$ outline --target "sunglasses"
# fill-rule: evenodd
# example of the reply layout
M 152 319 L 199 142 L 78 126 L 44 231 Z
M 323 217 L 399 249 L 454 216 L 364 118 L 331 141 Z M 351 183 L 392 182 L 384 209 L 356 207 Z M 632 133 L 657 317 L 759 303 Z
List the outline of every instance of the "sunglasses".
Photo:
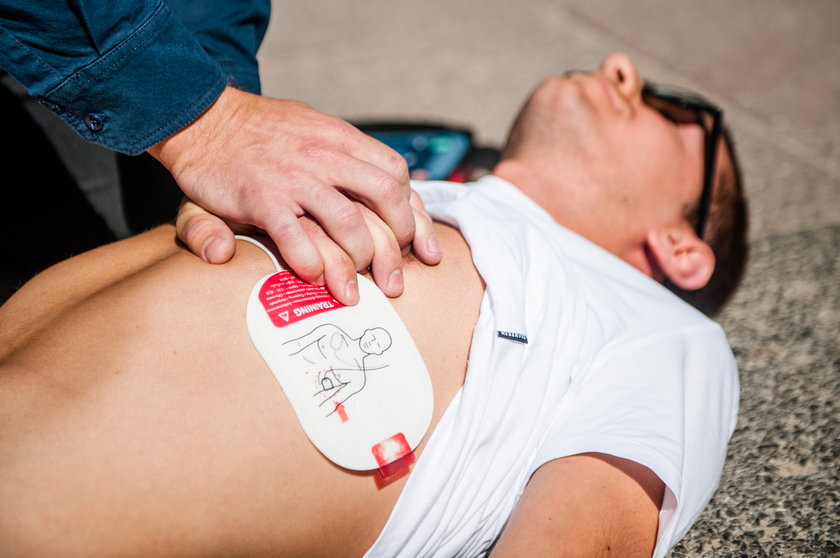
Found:
M 697 94 L 682 89 L 645 82 L 642 91 L 642 97 L 645 103 L 659 112 L 668 119 L 680 124 L 700 124 L 705 132 L 704 174 L 702 190 L 698 205 L 695 231 L 698 237 L 702 239 L 709 213 L 712 197 L 717 147 L 722 131 L 723 110 Z

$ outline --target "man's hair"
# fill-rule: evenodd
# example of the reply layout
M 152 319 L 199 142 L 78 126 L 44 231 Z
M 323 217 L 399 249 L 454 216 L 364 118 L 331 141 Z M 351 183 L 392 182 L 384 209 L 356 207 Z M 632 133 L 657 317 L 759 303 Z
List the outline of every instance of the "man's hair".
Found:
M 713 250 L 716 259 L 715 268 L 707 285 L 700 289 L 691 291 L 680 289 L 669 283 L 668 288 L 687 302 L 710 316 L 717 314 L 734 293 L 744 273 L 748 255 L 747 232 L 748 227 L 747 204 L 744 192 L 741 169 L 736 154 L 730 130 L 726 128 L 723 135 L 725 145 L 729 153 L 732 164 L 731 168 L 722 168 L 717 178 L 704 238 Z M 696 207 L 693 212 L 693 220 L 696 220 Z

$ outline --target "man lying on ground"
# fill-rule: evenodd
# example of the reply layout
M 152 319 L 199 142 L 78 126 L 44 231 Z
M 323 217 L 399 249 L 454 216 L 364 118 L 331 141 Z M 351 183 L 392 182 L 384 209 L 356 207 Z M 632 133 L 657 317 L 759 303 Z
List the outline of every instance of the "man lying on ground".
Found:
M 435 268 L 410 259 L 405 268 L 405 294 L 391 301 L 430 372 L 434 405 L 429 433 L 414 451 L 418 459 L 408 474 L 376 483 L 378 472 L 353 472 L 333 464 L 311 444 L 289 402 L 249 337 L 244 313 L 252 287 L 274 268 L 262 250 L 242 241 L 229 265 L 209 266 L 179 246 L 169 226 L 89 252 L 51 268 L 22 288 L 0 311 L 0 549 L 11 555 L 122 555 L 425 556 L 664 555 L 689 528 L 715 491 L 737 412 L 738 383 L 735 363 L 721 328 L 662 286 L 703 293 L 698 303 L 717 308 L 731 293 L 744 262 L 744 204 L 730 142 L 715 135 L 716 111 L 691 96 L 680 97 L 642 82 L 628 57 L 614 54 L 595 72 L 552 78 L 539 85 L 517 118 L 495 174 L 469 186 L 417 182 L 446 256 Z M 184 225 L 191 243 L 212 229 L 212 216 L 196 215 Z M 299 342 L 294 351 L 318 349 L 325 359 L 341 357 L 344 347 Z M 364 323 L 336 337 L 369 344 Z M 366 355 L 392 355 L 399 348 L 389 340 Z M 367 385 L 384 375 L 365 360 Z M 322 235 L 321 250 L 333 261 L 329 239 Z M 343 420 L 338 404 L 328 419 Z

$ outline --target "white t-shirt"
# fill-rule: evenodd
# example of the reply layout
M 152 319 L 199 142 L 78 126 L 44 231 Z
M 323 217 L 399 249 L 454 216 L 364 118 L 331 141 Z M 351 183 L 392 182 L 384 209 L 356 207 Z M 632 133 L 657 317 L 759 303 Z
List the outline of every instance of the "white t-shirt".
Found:
M 721 328 L 639 271 L 585 239 L 557 224 L 547 213 L 512 185 L 496 177 L 487 177 L 469 186 L 432 182 L 415 184 L 432 216 L 458 227 L 470 246 L 475 264 L 487 286 L 474 332 L 465 382 L 435 429 L 380 536 L 368 553 L 368 557 L 479 556 L 486 554 L 500 534 L 533 471 L 549 460 L 585 452 L 602 452 L 638 462 L 655 472 L 667 485 L 654 557 L 663 556 L 688 530 L 716 490 L 729 439 L 735 425 L 738 406 L 737 367 Z

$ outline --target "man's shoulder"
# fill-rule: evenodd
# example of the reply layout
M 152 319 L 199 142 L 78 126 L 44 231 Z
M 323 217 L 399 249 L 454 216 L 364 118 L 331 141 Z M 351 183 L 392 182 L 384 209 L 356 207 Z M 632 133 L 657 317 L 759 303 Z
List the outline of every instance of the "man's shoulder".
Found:
M 684 327 L 718 329 L 717 324 L 676 296 L 658 282 L 593 242 L 556 222 L 532 200 L 507 181 L 495 176 L 489 176 L 467 185 L 442 181 L 422 181 L 414 184 L 433 216 L 458 228 L 470 247 L 473 260 L 490 290 L 499 283 L 528 292 L 530 301 L 543 299 L 539 292 L 562 290 L 567 302 L 600 321 L 621 323 L 631 330 L 661 331 Z

